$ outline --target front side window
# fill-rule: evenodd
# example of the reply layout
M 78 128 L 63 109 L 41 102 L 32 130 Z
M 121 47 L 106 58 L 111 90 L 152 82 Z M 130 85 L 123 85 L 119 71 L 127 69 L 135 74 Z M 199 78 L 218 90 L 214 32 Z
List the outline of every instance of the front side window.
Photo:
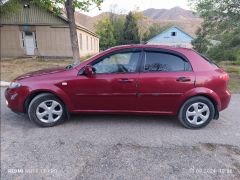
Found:
M 167 53 L 155 52 L 147 52 L 145 53 L 144 70 L 142 71 L 147 72 L 172 72 L 187 71 L 191 71 L 191 67 L 187 61 L 178 56 L 171 54 Z
M 140 54 L 140 52 L 126 52 L 124 53 L 117 53 L 109 56 L 100 61 L 93 65 L 93 66 L 96 70 L 96 74 L 102 74 L 121 73 L 131 73 L 136 72 L 139 58 Z

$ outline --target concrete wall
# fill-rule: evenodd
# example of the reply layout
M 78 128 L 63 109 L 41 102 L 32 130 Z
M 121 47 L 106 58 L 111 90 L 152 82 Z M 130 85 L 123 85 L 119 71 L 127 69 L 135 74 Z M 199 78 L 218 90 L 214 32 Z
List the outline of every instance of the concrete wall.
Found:
M 0 56 L 3 57 L 15 57 L 24 56 L 25 54 L 25 48 L 24 50 L 21 46 L 21 34 L 18 26 L 3 26 L 1 27 L 0 28 L 0 38 L 1 42 L 0 47 Z
M 79 45 L 80 56 L 86 56 L 96 54 L 99 52 L 99 39 L 96 37 L 83 31 L 79 30 L 77 30 L 78 37 L 78 41 Z
M 36 36 L 36 45 L 35 54 L 36 56 L 55 57 L 72 57 L 72 53 L 69 28 L 67 27 L 62 27 L 40 26 L 35 26 L 34 29 Z M 9 26 L 5 25 L 0 27 L 1 33 L 1 57 L 20 57 L 26 55 L 26 51 L 22 44 L 21 29 L 17 26 Z M 82 42 L 79 42 L 79 47 L 80 51 L 80 56 L 84 56 L 91 55 L 95 54 L 99 52 L 99 39 L 91 34 L 84 31 L 77 29 L 78 38 L 78 42 L 82 39 Z M 81 33 L 82 38 L 80 38 Z
M 69 28 L 53 28 L 49 26 L 36 26 L 36 36 L 37 48 L 36 55 L 41 56 L 55 56 L 70 57 L 72 56 L 72 52 L 70 40 Z

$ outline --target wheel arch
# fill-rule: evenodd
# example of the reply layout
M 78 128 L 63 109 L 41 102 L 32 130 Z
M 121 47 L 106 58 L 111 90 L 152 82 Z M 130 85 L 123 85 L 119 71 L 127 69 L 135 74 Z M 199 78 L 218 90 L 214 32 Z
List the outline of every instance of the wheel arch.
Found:
M 196 88 L 188 92 L 182 97 L 180 105 L 177 112 L 178 114 L 180 110 L 184 103 L 188 100 L 194 97 L 200 96 L 204 97 L 208 99 L 213 103 L 215 110 L 214 119 L 218 119 L 219 115 L 219 110 L 221 106 L 221 102 L 219 97 L 218 97 L 216 93 L 209 89 L 205 88 L 200 87 L 202 88 Z
M 41 89 L 43 90 L 39 90 L 33 91 L 29 94 L 24 103 L 24 112 L 26 113 L 28 110 L 28 108 L 32 100 L 37 96 L 41 94 L 46 93 L 51 94 L 57 97 L 64 105 L 67 111 L 68 112 L 70 108 L 69 109 L 69 104 L 68 100 L 67 100 L 60 95 L 62 94 L 59 94 L 53 91 L 46 89 Z

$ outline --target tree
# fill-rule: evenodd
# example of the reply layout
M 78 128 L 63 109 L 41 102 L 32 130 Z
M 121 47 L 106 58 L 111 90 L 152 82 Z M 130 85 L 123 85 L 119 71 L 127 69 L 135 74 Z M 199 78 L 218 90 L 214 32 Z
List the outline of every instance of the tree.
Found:
M 198 30 L 196 40 L 192 43 L 197 50 L 209 55 L 217 60 L 231 60 L 240 59 L 240 47 L 239 43 L 240 29 L 240 7 L 239 0 L 189 0 L 192 6 L 197 12 L 204 20 L 201 29 Z M 210 40 L 217 40 L 222 42 L 222 43 L 214 46 L 206 47 Z
M 123 37 L 125 45 L 126 44 L 134 44 L 139 43 L 140 40 L 139 35 L 139 30 L 138 26 L 137 21 L 132 12 L 129 12 L 127 16 L 126 15 L 126 20 L 124 26 L 124 32 Z
M 212 31 L 210 32 L 215 31 L 212 33 L 219 32 L 225 32 L 231 30 L 231 31 L 239 28 L 240 26 L 240 5 L 239 0 L 189 0 L 194 10 L 196 10 L 201 17 L 205 20 L 206 26 L 210 29 L 207 29 Z
M 208 47 L 210 44 L 209 40 L 206 37 L 206 32 L 204 28 L 204 26 L 203 26 L 199 28 L 198 29 L 196 33 L 196 37 L 197 36 L 192 42 L 193 46 L 194 49 L 198 50 L 198 52 L 205 54 L 206 54 L 206 53 L 208 49 Z
M 124 43 L 123 37 L 124 31 L 124 29 L 125 17 L 120 15 L 118 16 L 117 16 L 111 21 L 113 28 L 113 35 L 115 39 L 116 43 L 114 44 L 119 45 L 125 44 Z
M 146 41 L 150 40 L 152 38 L 162 32 L 169 28 L 171 25 L 172 27 L 172 24 L 164 25 L 162 25 L 158 23 L 154 23 L 151 25 L 150 26 L 144 35 L 143 40 Z
M 97 25 L 96 23 L 96 33 L 99 35 L 100 39 L 100 47 L 103 51 L 104 50 L 115 45 L 116 43 L 116 41 L 114 35 L 114 28 L 112 22 L 111 22 L 109 17 L 104 17 L 102 20 L 98 21 Z
M 15 13 L 20 9 L 21 5 L 19 2 L 19 0 L 8 0 L 10 1 L 6 1 L 5 3 L 2 1 L 0 1 L 0 14 L 1 16 L 4 15 L 6 16 L 13 12 L 15 12 Z
M 136 20 L 138 29 L 139 43 L 142 43 L 144 38 L 144 36 L 148 31 L 148 26 L 149 26 L 147 21 L 147 17 L 145 16 L 144 16 L 143 12 L 141 12 L 140 13 L 139 8 L 136 8 L 133 12 L 134 19 Z
M 35 3 L 40 5 L 41 6 L 47 8 L 45 9 L 49 9 L 55 13 L 58 14 L 62 12 L 62 7 L 64 6 L 66 11 L 69 24 L 70 33 L 71 45 L 72 45 L 73 59 L 75 62 L 79 62 L 80 60 L 80 55 L 79 51 L 77 34 L 75 20 L 74 13 L 76 8 L 77 9 L 84 11 L 88 11 L 89 7 L 93 5 L 96 5 L 99 9 L 103 0 L 33 0 Z
M 48 10 L 50 10 L 55 14 L 60 14 L 63 12 L 62 8 L 65 7 L 66 12 L 68 20 L 70 32 L 70 37 L 72 48 L 73 55 L 73 59 L 76 63 L 80 61 L 80 55 L 79 51 L 77 34 L 75 20 L 74 13 L 76 8 L 77 9 L 84 11 L 88 11 L 89 7 L 93 5 L 96 5 L 99 9 L 103 0 L 32 0 L 33 2 L 34 3 Z M 21 0 L 9 0 L 4 3 L 3 4 L 1 0 L 1 4 L 0 15 L 5 15 L 11 12 L 17 11 L 20 7 L 20 3 L 18 2 Z

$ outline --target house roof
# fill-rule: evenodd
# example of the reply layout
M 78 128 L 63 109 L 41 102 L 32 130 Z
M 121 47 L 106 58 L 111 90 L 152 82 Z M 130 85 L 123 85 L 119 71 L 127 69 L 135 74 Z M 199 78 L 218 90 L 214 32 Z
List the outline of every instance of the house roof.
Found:
M 174 28 L 178 29 L 180 31 L 191 38 L 194 39 L 194 37 L 193 37 L 187 33 L 177 26 L 173 26 L 169 28 L 155 36 L 147 41 L 148 42 L 149 42 L 155 38 L 156 37 L 160 35 L 165 33 L 171 29 Z
M 68 19 L 63 15 L 54 15 L 54 13 L 49 10 L 45 10 L 45 9 L 39 7 L 31 2 L 27 1 L 21 1 L 22 5 L 23 4 L 27 2 L 30 3 L 30 8 L 24 8 L 23 5 L 15 12 L 11 12 L 11 13 L 5 16 L 1 16 L 0 19 L 1 24 L 0 25 L 48 25 L 60 27 L 68 27 Z M 94 32 L 76 22 L 77 28 L 78 29 L 86 32 L 94 36 L 98 37 Z

